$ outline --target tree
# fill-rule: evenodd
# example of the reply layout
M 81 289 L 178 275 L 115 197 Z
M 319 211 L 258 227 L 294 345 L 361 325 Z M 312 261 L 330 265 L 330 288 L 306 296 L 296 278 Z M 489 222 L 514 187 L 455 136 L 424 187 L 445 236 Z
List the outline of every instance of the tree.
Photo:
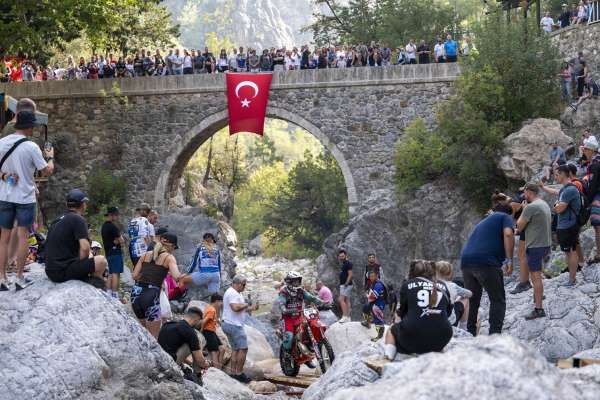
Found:
M 436 0 L 351 0 L 346 4 L 336 0 L 314 0 L 318 10 L 326 10 L 314 14 L 315 22 L 306 28 L 313 32 L 317 44 L 346 43 L 354 44 L 374 41 L 383 41 L 395 44 L 407 43 L 409 39 L 423 39 L 430 41 L 446 31 L 453 31 L 459 20 L 464 17 L 462 13 L 458 13 L 448 2 Z
M 304 160 L 296 164 L 290 172 L 287 183 L 279 191 L 277 197 L 273 200 L 274 205 L 272 210 L 265 218 L 267 225 L 271 228 L 267 235 L 272 239 L 281 240 L 285 238 L 290 238 L 299 246 L 318 250 L 327 236 L 340 229 L 348 220 L 348 209 L 346 189 L 342 173 L 333 156 L 329 153 L 323 153 L 316 158 L 307 152 Z
M 159 5 L 160 0 L 81 0 L 39 1 L 5 0 L 0 5 L 0 51 L 11 55 L 26 53 L 29 59 L 45 64 L 55 51 L 64 49 L 66 44 L 80 37 L 88 37 L 94 49 L 105 50 L 122 50 L 135 45 L 161 45 L 178 35 L 178 27 L 172 25 L 169 13 Z
M 550 42 L 547 35 L 538 35 L 535 22 L 532 18 L 508 23 L 497 13 L 485 19 L 474 31 L 478 52 L 462 62 L 462 74 L 455 84 L 456 94 L 441 106 L 436 118 L 437 126 L 429 131 L 423 124 L 415 123 L 399 141 L 396 157 L 396 174 L 398 189 L 402 191 L 413 189 L 424 182 L 443 175 L 450 179 L 454 178 L 470 197 L 482 204 L 486 203 L 492 188 L 507 185 L 494 165 L 505 137 L 519 128 L 525 119 L 558 116 L 560 111 L 560 97 L 556 80 L 558 69 L 558 51 Z M 417 157 L 414 153 L 419 146 L 425 146 Z

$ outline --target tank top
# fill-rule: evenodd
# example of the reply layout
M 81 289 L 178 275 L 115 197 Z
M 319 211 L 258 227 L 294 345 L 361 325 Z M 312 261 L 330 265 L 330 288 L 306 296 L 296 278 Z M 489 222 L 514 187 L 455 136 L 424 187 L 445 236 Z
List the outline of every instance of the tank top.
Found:
M 167 254 L 166 256 L 162 258 L 162 263 L 157 262 L 161 259 L 162 253 L 158 258 L 157 260 L 146 261 L 142 261 L 141 276 L 138 282 L 142 283 L 149 284 L 159 287 L 161 287 L 164 280 L 168 274 L 169 270 L 162 265 L 168 256 L 167 252 L 162 254 Z

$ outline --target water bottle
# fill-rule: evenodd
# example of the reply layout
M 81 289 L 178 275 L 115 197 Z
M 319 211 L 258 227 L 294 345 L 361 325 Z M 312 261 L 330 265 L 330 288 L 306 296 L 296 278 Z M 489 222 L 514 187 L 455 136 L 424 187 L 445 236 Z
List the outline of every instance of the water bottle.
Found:
M 12 191 L 16 183 L 16 181 L 13 175 L 11 174 L 7 177 L 6 181 L 8 185 L 7 189 L 7 193 L 10 194 Z

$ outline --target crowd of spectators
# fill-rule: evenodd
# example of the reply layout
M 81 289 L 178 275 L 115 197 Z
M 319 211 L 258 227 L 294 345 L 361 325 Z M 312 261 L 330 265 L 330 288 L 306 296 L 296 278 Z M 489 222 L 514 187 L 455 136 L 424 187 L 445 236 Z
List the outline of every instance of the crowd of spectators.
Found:
M 565 28 L 571 25 L 582 24 L 587 23 L 597 18 L 598 8 L 597 2 L 589 0 L 582 0 L 577 4 L 572 4 L 570 8 L 566 3 L 562 3 L 562 11 L 556 20 L 553 19 L 550 12 L 546 12 L 543 18 L 541 18 L 540 25 L 545 32 L 551 32 L 557 29 Z
M 65 65 L 58 64 L 42 66 L 28 60 L 26 56 L 18 58 L 5 57 L 4 62 L 0 62 L 0 82 L 25 81 L 99 79 L 133 77 L 235 72 L 259 72 L 333 68 L 370 67 L 394 65 L 456 62 L 459 56 L 468 56 L 474 49 L 470 38 L 465 36 L 461 44 L 454 40 L 451 35 L 447 35 L 444 41 L 440 36 L 432 46 L 424 40 L 417 42 L 411 39 L 407 44 L 393 48 L 387 45 L 374 42 L 352 46 L 310 47 L 306 45 L 290 49 L 274 47 L 260 51 L 245 47 L 232 48 L 229 53 L 223 48 L 216 56 L 207 48 L 203 50 L 171 49 L 164 55 L 158 48 L 153 54 L 150 50 L 142 50 L 133 54 L 118 56 L 113 54 L 92 56 L 88 59 L 81 57 L 77 60 L 69 56 Z

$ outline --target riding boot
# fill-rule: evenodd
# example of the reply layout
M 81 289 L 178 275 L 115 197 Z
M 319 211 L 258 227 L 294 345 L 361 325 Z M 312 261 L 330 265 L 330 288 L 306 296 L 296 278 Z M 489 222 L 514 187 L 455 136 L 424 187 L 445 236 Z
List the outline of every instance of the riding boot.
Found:
M 384 333 L 385 328 L 384 326 L 376 325 L 375 327 L 377 334 L 377 336 L 376 337 L 371 339 L 371 341 L 376 342 L 382 338 Z
M 363 313 L 363 320 L 361 323 L 362 326 L 368 329 L 370 329 L 371 325 L 371 316 L 368 314 Z

